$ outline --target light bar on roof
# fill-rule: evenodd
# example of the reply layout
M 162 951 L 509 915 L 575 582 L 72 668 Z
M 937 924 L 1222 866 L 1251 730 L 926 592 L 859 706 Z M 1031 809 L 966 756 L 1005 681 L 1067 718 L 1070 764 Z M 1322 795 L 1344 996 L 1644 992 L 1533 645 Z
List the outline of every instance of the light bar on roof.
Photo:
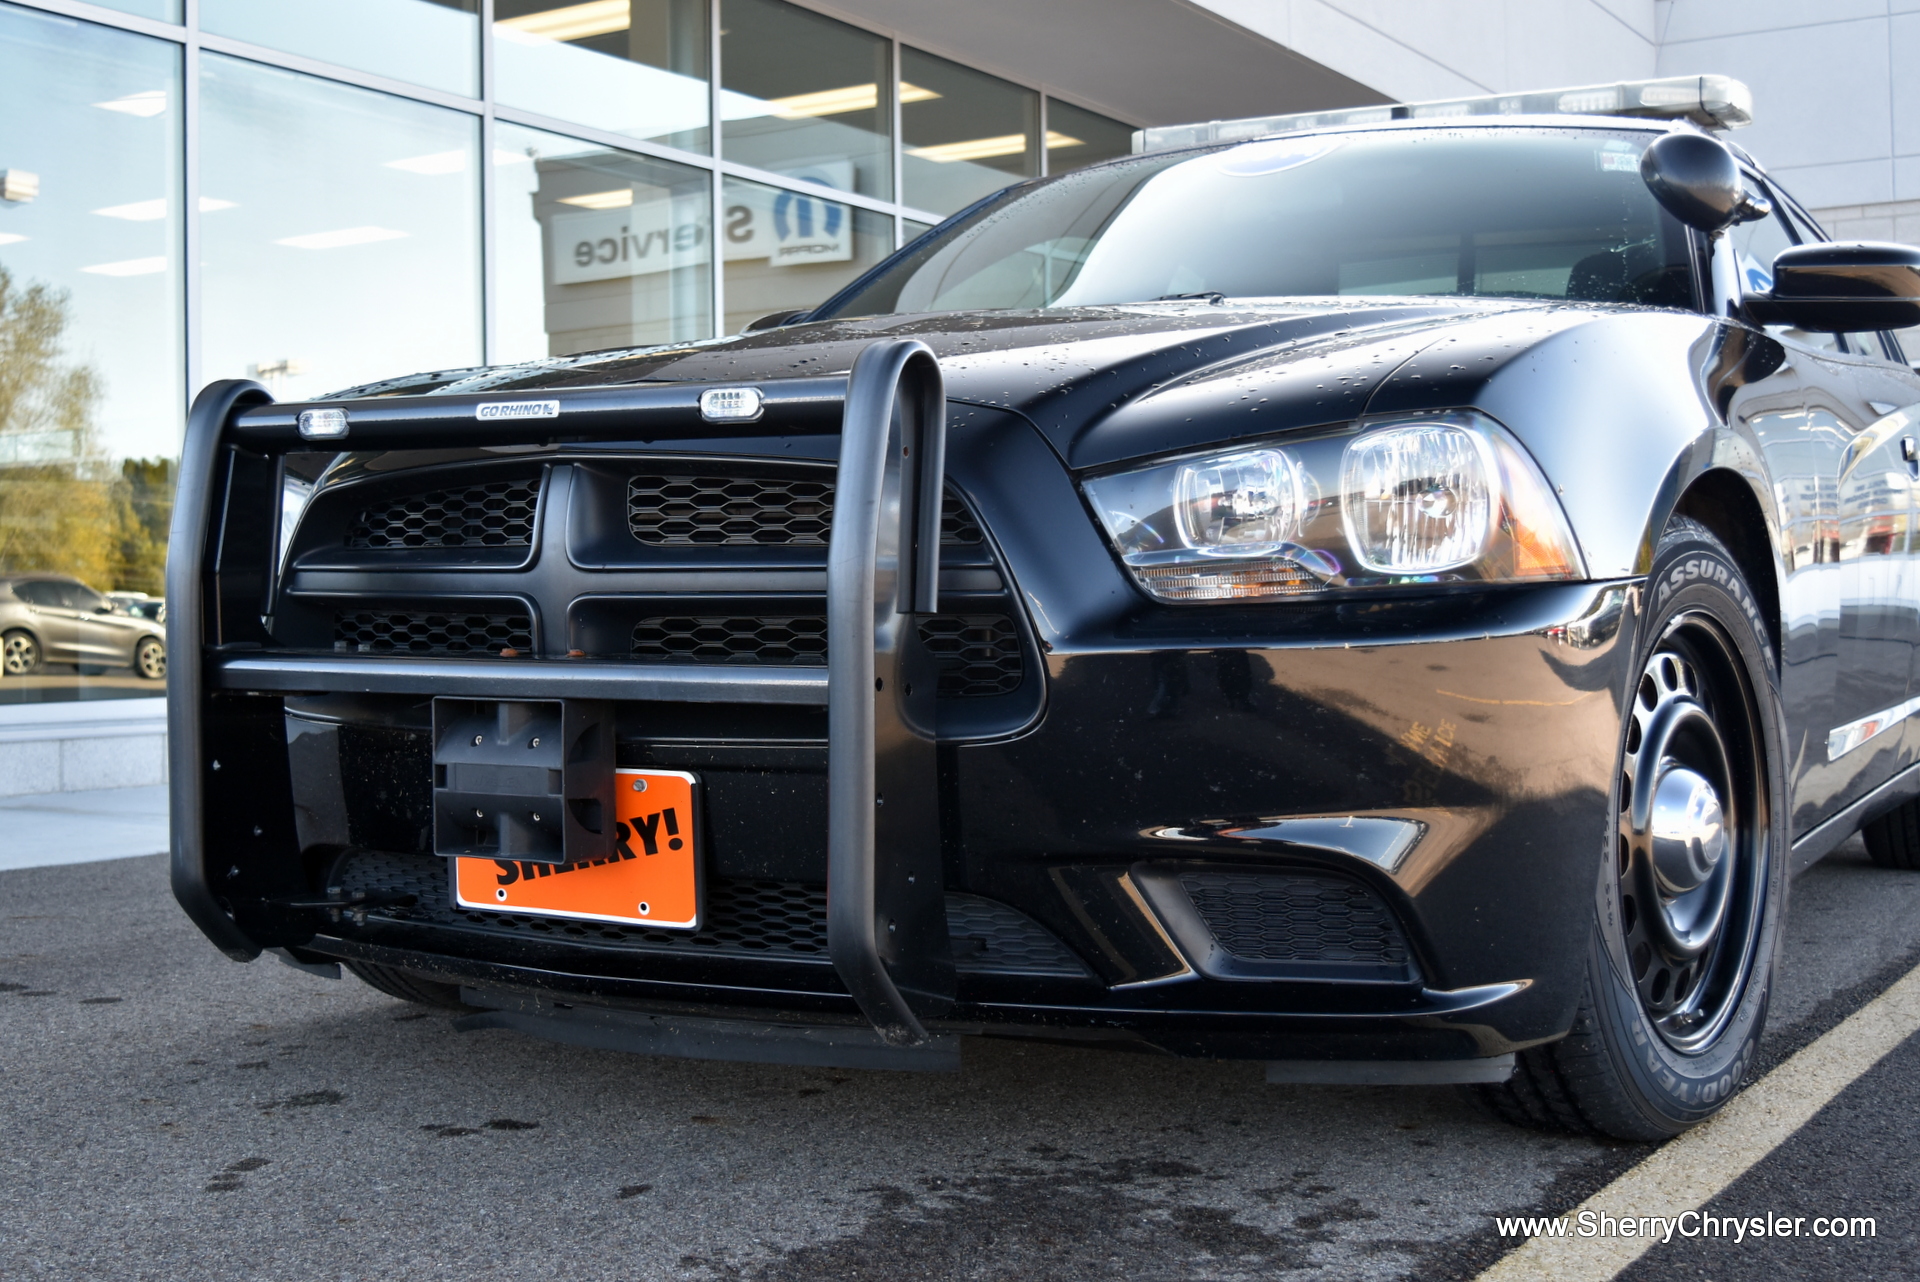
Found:
M 1138 153 L 1316 129 L 1411 120 L 1514 115 L 1589 115 L 1688 120 L 1702 127 L 1714 130 L 1740 128 L 1752 122 L 1752 95 L 1746 84 L 1726 76 L 1701 75 L 1394 105 L 1150 128 L 1133 132 L 1133 152 Z

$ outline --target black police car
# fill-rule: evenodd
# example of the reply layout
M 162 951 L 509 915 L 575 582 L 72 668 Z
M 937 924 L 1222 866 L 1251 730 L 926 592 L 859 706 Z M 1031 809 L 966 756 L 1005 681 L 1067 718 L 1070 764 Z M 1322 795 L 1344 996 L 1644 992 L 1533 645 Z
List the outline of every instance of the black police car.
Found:
M 209 386 L 192 410 L 170 571 L 175 892 L 228 955 L 349 969 L 391 995 L 464 1009 L 462 1024 L 655 1053 L 878 1067 L 955 1067 L 960 1034 L 1062 1038 L 1267 1061 L 1272 1081 L 1467 1082 L 1513 1119 L 1655 1138 L 1710 1116 L 1741 1083 L 1764 1025 L 1790 875 L 1864 827 L 1876 860 L 1920 863 L 1914 506 L 1920 384 L 1887 331 L 1920 322 L 1920 254 L 1894 245 L 1835 244 L 1716 129 L 1744 118 L 1738 85 L 1706 78 L 1146 133 L 1137 156 L 1008 189 L 935 228 L 818 308 L 729 339 L 420 376 L 283 406 L 250 382 Z

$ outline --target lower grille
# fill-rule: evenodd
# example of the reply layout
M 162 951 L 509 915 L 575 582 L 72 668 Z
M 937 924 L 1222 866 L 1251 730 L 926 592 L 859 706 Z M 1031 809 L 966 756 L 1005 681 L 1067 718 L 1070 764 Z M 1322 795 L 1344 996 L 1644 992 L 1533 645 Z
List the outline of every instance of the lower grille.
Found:
M 633 626 L 630 654 L 643 660 L 703 663 L 826 666 L 826 616 L 679 615 L 646 617 Z M 926 618 L 920 625 L 920 635 L 937 663 L 941 697 L 984 697 L 1006 694 L 1018 689 L 1024 679 L 1024 661 L 1019 636 L 1012 619 L 1004 615 L 943 615 Z
M 826 665 L 826 621 L 824 616 L 745 617 L 741 616 L 661 616 L 639 620 L 632 632 L 632 653 L 637 658 L 689 662 L 821 666 Z
M 499 652 L 504 650 L 531 651 L 534 642 L 531 617 L 523 614 L 458 612 L 433 613 L 415 610 L 337 612 L 334 617 L 334 648 L 361 652 L 452 655 Z
M 1222 949 L 1238 959 L 1263 962 L 1352 962 L 1403 966 L 1410 960 L 1406 942 L 1388 907 L 1366 887 L 1343 878 L 1305 873 L 1254 873 L 1199 871 L 1181 873 L 1178 878 L 1205 924 Z
M 375 898 L 415 897 L 412 906 L 370 909 L 366 921 L 375 926 L 411 924 L 453 928 L 512 938 L 655 951 L 827 961 L 826 888 L 813 884 L 755 879 L 710 878 L 706 886 L 705 923 L 694 933 L 512 913 L 468 910 L 452 903 L 447 862 L 436 856 L 360 851 L 346 856 L 331 878 L 347 895 Z M 1041 926 L 1009 906 L 970 895 L 949 894 L 947 904 L 957 968 L 963 973 L 1083 977 L 1089 972 L 1068 949 Z M 339 929 L 352 933 L 354 924 L 344 921 Z
M 1018 634 L 1010 618 L 999 615 L 969 615 L 961 616 L 933 616 L 920 623 L 920 637 L 934 657 L 939 668 L 939 694 L 948 697 L 982 697 L 1010 693 L 1019 687 L 1023 678 L 1023 658 Z

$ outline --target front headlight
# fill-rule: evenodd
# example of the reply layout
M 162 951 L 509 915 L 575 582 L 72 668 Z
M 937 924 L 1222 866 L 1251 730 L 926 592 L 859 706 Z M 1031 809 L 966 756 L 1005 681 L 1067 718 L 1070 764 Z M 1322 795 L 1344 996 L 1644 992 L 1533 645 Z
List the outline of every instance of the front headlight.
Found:
M 1532 459 L 1501 425 L 1476 412 L 1452 412 L 1365 423 L 1336 433 L 1168 462 L 1087 479 L 1083 487 L 1134 580 L 1155 600 L 1181 602 L 1315 595 L 1337 590 L 1427 584 L 1520 582 L 1584 577 L 1584 565 L 1562 509 Z

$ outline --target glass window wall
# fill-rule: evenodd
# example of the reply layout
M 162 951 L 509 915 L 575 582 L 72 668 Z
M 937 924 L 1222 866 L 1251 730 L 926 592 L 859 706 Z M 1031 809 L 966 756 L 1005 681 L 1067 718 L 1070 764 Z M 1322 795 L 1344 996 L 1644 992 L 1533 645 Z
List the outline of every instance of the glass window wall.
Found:
M 939 215 L 1040 170 L 1067 171 L 1128 149 L 1128 126 L 1067 104 L 1043 104 L 1038 92 L 913 49 L 896 65 L 894 40 L 782 0 L 168 0 L 97 0 L 86 22 L 58 12 L 59 0 L 0 0 L 0 569 L 71 573 L 96 591 L 150 593 L 125 599 L 134 613 L 157 614 L 183 407 L 198 386 L 223 377 L 256 377 L 281 399 L 305 398 L 407 373 L 711 337 L 768 314 L 815 307 Z M 82 679 L 70 664 L 47 684 L 0 681 L 0 700 L 159 690 L 125 669 Z M 184 138 L 184 27 L 151 36 L 124 27 L 193 19 L 201 31 L 199 137 Z M 184 208 L 183 148 L 198 147 L 197 206 Z M 716 179 L 716 151 L 765 180 Z M 388 93 L 344 84 L 372 75 Z M 183 247 L 200 246 L 190 279 Z M 218 47 L 243 41 L 244 59 Z
M 201 0 L 199 11 L 203 30 L 375 74 L 469 96 L 479 94 L 478 0 Z
M 496 95 L 501 102 L 541 114 L 682 149 L 706 153 L 709 149 L 709 24 L 707 0 L 496 0 L 493 25 Z
M 1131 154 L 1132 127 L 1113 119 L 1056 99 L 1049 99 L 1046 143 L 1049 173 L 1063 173 L 1103 161 Z
M 734 334 L 759 317 L 816 306 L 890 253 L 893 247 L 893 218 L 828 200 L 817 194 L 797 192 L 732 178 L 726 180 L 720 224 L 726 306 L 725 331 Z
M 705 170 L 639 156 L 543 132 L 503 124 L 497 127 L 494 162 L 496 167 L 496 361 L 516 361 L 602 349 L 705 338 L 712 333 L 711 178 Z
M 0 236 L 0 571 L 43 571 L 73 576 L 98 591 L 161 592 L 173 458 L 178 449 L 184 390 L 181 251 L 181 50 L 176 44 L 9 5 L 0 7 Z M 100 677 L 80 678 L 79 652 L 53 635 L 5 649 L 10 670 L 0 685 L 0 703 L 160 690 L 124 666 L 105 666 Z
M 892 201 L 891 130 L 892 106 L 890 41 L 777 0 L 722 0 L 723 157 L 790 178 Z
M 477 155 L 478 120 L 468 115 L 209 53 L 202 60 L 202 376 L 258 378 L 280 399 L 301 398 L 408 371 L 467 366 L 481 362 Z
M 1039 174 L 1039 94 L 1006 81 L 909 47 L 902 50 L 901 71 L 902 168 L 905 204 L 947 215 L 1010 183 Z

